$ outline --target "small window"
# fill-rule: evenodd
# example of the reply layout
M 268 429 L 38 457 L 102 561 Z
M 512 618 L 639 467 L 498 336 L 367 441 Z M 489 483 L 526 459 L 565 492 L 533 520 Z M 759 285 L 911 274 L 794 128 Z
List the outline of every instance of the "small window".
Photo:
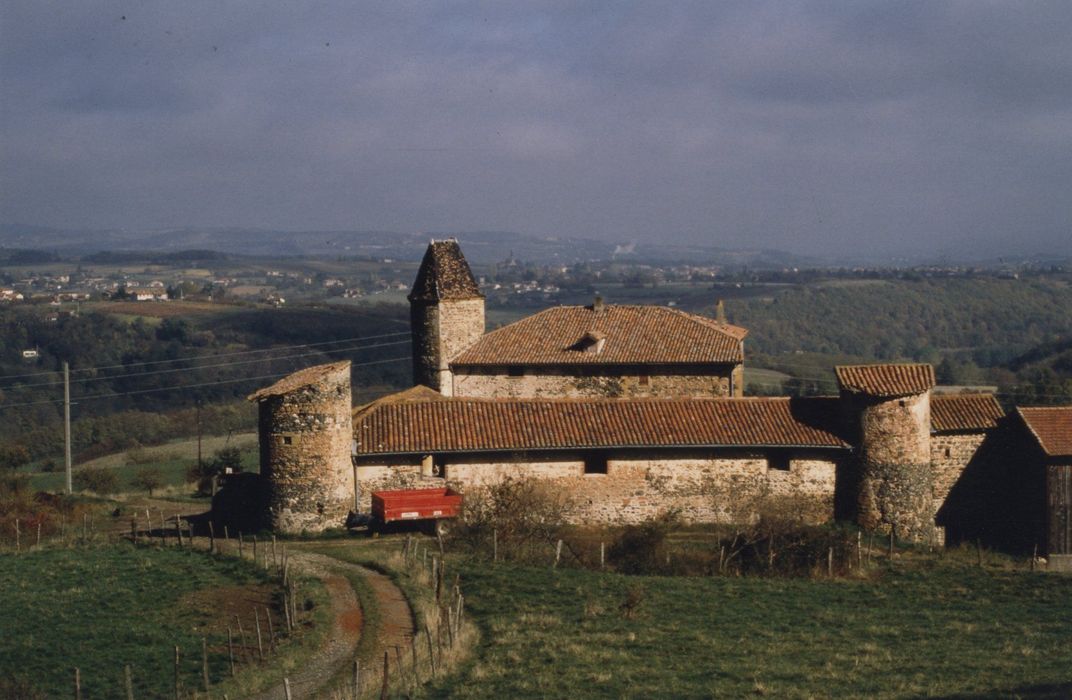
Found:
M 283 444 L 286 445 L 291 445 L 293 444 L 293 440 L 292 436 L 283 436 Z
M 585 456 L 584 464 L 584 474 L 607 474 L 607 458 L 605 454 L 598 453 Z
M 947 446 L 944 450 L 944 454 L 945 458 L 950 458 L 951 456 L 951 448 Z
M 788 453 L 774 453 L 769 455 L 768 456 L 768 468 L 772 470 L 783 471 L 790 471 L 791 465 L 790 457 Z
M 642 386 L 649 386 L 649 375 L 645 374 L 638 375 L 638 384 Z
M 511 366 L 507 368 L 507 372 L 508 376 L 515 377 L 519 377 L 524 376 L 525 372 L 523 367 L 517 366 Z
M 900 399 L 897 404 L 901 407 L 905 407 L 906 403 L 904 399 Z
M 435 455 L 433 458 L 433 464 L 432 473 L 434 477 L 446 478 L 446 469 L 447 465 L 444 456 L 440 455 Z

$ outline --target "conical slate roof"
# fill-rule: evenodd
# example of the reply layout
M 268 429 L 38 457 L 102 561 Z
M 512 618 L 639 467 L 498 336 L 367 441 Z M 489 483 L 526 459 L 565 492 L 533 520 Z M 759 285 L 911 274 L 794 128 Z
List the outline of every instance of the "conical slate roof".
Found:
M 408 299 L 412 301 L 429 301 L 479 299 L 483 296 L 457 241 L 452 239 L 441 241 L 433 241 L 429 244 Z

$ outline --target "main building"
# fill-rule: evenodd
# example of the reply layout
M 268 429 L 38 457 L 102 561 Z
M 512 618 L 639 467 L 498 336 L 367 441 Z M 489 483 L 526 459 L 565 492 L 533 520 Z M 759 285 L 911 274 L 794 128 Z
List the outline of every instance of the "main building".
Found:
M 329 365 L 296 374 L 250 397 L 261 404 L 261 457 L 271 524 L 282 530 L 314 530 L 341 524 L 348 510 L 367 510 L 372 490 L 442 484 L 470 492 L 511 475 L 545 479 L 569 495 L 571 517 L 577 522 L 631 523 L 672 510 L 691 521 L 740 522 L 766 516 L 791 517 L 808 524 L 853 519 L 863 527 L 922 542 L 973 539 L 1028 550 L 1037 545 L 1057 562 L 1072 565 L 1072 534 L 1069 513 L 1072 461 L 1072 409 L 1021 409 L 1007 417 L 991 394 L 947 395 L 936 393 L 933 368 L 925 363 L 836 367 L 839 396 L 807 398 L 742 396 L 745 328 L 667 307 L 610 305 L 597 298 L 591 305 L 554 307 L 485 333 L 484 297 L 455 240 L 430 243 L 410 295 L 415 387 L 340 414 L 350 395 L 339 388 L 345 365 Z M 349 446 L 337 438 L 339 432 L 353 437 Z

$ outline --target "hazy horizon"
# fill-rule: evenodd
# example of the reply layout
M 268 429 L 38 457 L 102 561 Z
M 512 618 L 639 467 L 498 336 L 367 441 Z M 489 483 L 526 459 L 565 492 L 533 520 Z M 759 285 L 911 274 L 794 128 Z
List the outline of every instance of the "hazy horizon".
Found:
M 327 2 L 313 6 L 94 2 L 72 4 L 12 1 L 0 8 L 0 222 L 87 229 L 227 228 L 350 231 L 512 231 L 532 236 L 765 248 L 832 257 L 856 249 L 882 255 L 968 253 L 986 255 L 1072 252 L 1072 5 L 1065 3 L 614 3 L 591 6 L 554 2 L 526 5 Z

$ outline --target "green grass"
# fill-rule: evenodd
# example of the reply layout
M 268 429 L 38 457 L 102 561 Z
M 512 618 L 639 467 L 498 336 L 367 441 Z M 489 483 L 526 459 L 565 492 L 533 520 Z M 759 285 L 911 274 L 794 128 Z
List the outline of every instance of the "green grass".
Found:
M 141 469 L 152 468 L 160 472 L 163 490 L 169 489 L 174 490 L 187 484 L 187 472 L 197 458 L 197 439 L 185 439 L 161 445 L 145 447 L 111 454 L 74 466 L 74 471 L 89 467 L 112 469 L 117 471 L 121 492 L 137 492 L 131 484 L 132 479 Z M 243 452 L 243 469 L 256 472 L 259 468 L 256 433 L 244 433 L 228 437 L 222 436 L 205 437 L 202 442 L 203 461 L 210 461 L 217 450 L 229 445 L 239 447 Z M 65 487 L 65 477 L 61 462 L 59 471 L 45 472 L 31 472 L 30 485 L 34 490 L 49 491 L 59 491 Z M 128 457 L 136 453 L 138 463 L 132 463 Z
M 461 567 L 468 611 L 480 627 L 482 640 L 475 659 L 459 674 L 430 690 L 433 696 L 473 698 L 576 697 L 738 697 L 757 694 L 778 697 L 905 697 L 959 694 L 987 696 L 1023 693 L 1036 686 L 1050 686 L 1054 698 L 1072 692 L 1068 670 L 1072 665 L 1072 578 L 974 568 L 946 562 L 909 571 L 887 573 L 880 581 L 821 581 L 750 578 L 658 578 L 480 563 Z M 628 591 L 635 587 L 642 598 L 637 616 L 628 619 L 620 610 Z
M 210 675 L 215 684 L 228 674 L 226 631 L 216 619 L 219 611 L 183 602 L 184 596 L 203 589 L 268 583 L 267 575 L 245 562 L 186 549 L 135 548 L 125 544 L 77 549 L 47 549 L 21 555 L 0 555 L 0 619 L 5 620 L 0 638 L 0 678 L 13 675 L 28 680 L 48 697 L 69 697 L 72 692 L 74 667 L 80 668 L 84 697 L 122 697 L 123 666 L 132 665 L 136 697 L 166 697 L 172 688 L 174 646 L 180 647 L 182 684 L 190 691 L 200 686 L 201 637 L 208 638 Z

